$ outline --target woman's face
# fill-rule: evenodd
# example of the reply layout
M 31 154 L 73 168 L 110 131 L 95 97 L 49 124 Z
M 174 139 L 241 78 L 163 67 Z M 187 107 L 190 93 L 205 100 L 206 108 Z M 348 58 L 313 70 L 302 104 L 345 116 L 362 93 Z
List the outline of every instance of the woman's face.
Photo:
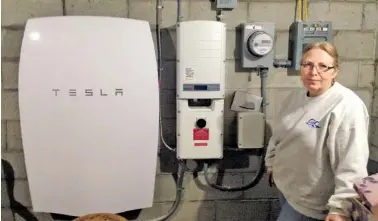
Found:
M 326 52 L 319 48 L 315 48 L 306 52 L 303 57 L 300 71 L 301 75 L 301 79 L 305 88 L 309 91 L 310 95 L 314 96 L 322 94 L 325 91 L 331 86 L 337 74 L 337 70 L 334 66 L 334 59 Z

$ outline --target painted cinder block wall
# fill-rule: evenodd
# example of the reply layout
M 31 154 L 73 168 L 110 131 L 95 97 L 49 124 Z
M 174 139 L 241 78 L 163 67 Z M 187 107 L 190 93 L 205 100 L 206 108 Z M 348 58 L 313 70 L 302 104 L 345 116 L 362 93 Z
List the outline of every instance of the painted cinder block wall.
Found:
M 1 51 L 2 97 L 2 143 L 1 147 L 3 163 L 2 180 L 2 220 L 9 221 L 33 220 L 48 221 L 53 219 L 50 214 L 36 214 L 32 212 L 24 161 L 20 131 L 18 102 L 17 75 L 21 41 L 26 19 L 33 17 L 71 15 L 88 15 L 111 16 L 149 20 L 156 45 L 156 29 L 155 1 L 143 0 L 2 0 L 2 47 Z M 371 158 L 378 161 L 378 92 L 376 86 L 378 82 L 377 61 L 378 55 L 377 32 L 378 23 L 377 0 L 346 0 L 324 1 L 312 0 L 309 5 L 309 18 L 315 20 L 329 20 L 333 22 L 334 30 L 334 41 L 338 47 L 341 58 L 341 71 L 338 81 L 354 90 L 364 101 L 371 112 Z M 204 181 L 203 173 L 201 171 L 195 174 L 187 173 L 184 183 L 184 195 L 182 204 L 173 219 L 178 221 L 223 220 L 253 221 L 273 220 L 278 210 L 274 189 L 268 187 L 266 177 L 254 188 L 244 192 L 226 193 L 209 188 Z M 235 114 L 229 110 L 233 93 L 238 90 L 245 90 L 248 83 L 248 73 L 240 68 L 239 41 L 240 32 L 237 27 L 240 23 L 251 21 L 271 21 L 276 23 L 276 58 L 286 58 L 287 52 L 288 28 L 294 18 L 295 2 L 291 0 L 258 0 L 252 1 L 240 0 L 236 9 L 224 13 L 223 21 L 227 24 L 227 64 L 226 83 L 227 91 L 225 111 L 225 145 L 235 146 L 236 141 Z M 161 98 L 164 118 L 164 133 L 168 144 L 175 145 L 175 31 L 174 27 L 177 15 L 177 0 L 162 0 L 163 9 L 161 22 L 163 27 L 163 89 Z M 175 184 L 172 174 L 177 173 L 177 165 L 173 154 L 163 148 L 158 164 L 154 207 L 141 212 L 136 220 L 147 220 L 165 214 L 173 203 L 175 195 Z M 268 118 L 273 118 L 283 99 L 290 91 L 298 89 L 301 85 L 298 77 L 288 77 L 283 69 L 270 70 L 268 81 Z M 223 167 L 227 169 L 223 177 L 223 183 L 231 185 L 239 185 L 252 179 L 258 165 L 257 157 L 243 154 L 227 154 Z M 216 20 L 216 12 L 211 10 L 210 0 L 181 0 L 181 20 Z M 259 79 L 256 75 L 252 82 L 255 91 L 259 96 Z M 11 201 L 18 212 L 13 213 L 10 207 Z M 6 182 L 5 177 L 10 181 L 14 180 L 14 186 L 9 186 L 10 182 Z M 8 191 L 13 192 L 14 198 L 7 195 Z

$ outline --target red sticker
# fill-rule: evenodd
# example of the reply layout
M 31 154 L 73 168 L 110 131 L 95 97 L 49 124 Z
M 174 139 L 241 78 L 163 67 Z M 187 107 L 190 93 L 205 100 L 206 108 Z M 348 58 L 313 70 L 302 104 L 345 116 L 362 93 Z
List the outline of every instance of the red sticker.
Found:
M 209 140 L 209 129 L 207 128 L 197 129 L 199 128 L 194 128 L 193 131 L 193 140 Z

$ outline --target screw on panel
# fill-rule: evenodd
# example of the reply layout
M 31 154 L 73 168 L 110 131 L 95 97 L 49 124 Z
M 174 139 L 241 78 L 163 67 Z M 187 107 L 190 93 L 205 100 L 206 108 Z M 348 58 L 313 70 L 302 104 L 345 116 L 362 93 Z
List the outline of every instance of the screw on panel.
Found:
M 179 109 L 178 112 L 179 113 L 181 113 Z

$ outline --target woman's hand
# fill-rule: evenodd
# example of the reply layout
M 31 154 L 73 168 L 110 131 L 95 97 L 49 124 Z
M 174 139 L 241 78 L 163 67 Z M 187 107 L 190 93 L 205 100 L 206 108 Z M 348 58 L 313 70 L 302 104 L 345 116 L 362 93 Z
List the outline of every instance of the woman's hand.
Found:
M 330 214 L 326 217 L 325 221 L 348 221 L 347 217 L 343 216 L 344 215 L 334 214 Z

